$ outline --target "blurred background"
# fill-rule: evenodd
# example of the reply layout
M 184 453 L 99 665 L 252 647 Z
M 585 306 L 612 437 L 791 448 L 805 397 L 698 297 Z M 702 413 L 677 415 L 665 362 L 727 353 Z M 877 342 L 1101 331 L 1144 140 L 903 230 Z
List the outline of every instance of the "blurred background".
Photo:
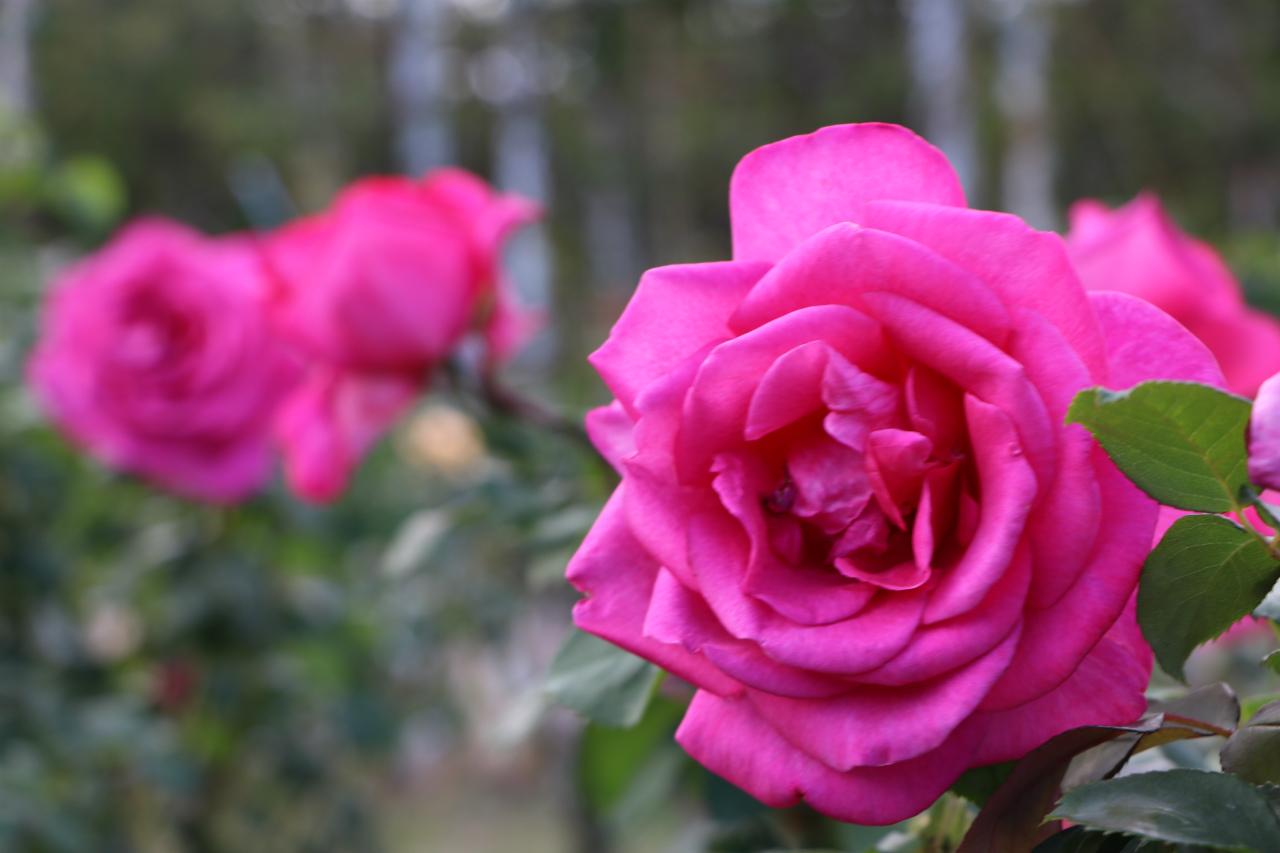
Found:
M 1219 246 L 1257 304 L 1280 308 L 1280 9 L 1273 0 L 1212 4 L 1194 0 L 180 0 L 0 0 L 0 851 L 744 851 L 786 846 L 803 814 L 765 821 L 751 800 L 694 768 L 670 742 L 679 699 L 659 698 L 636 730 L 589 727 L 545 699 L 542 678 L 566 631 L 572 598 L 562 568 L 610 489 L 610 474 L 575 443 L 477 414 L 468 400 L 442 387 L 364 464 L 353 490 L 331 509 L 305 508 L 278 489 L 237 509 L 217 510 L 173 500 L 83 459 L 43 422 L 21 384 L 40 296 L 51 274 L 133 214 L 164 213 L 213 233 L 270 225 L 324 205 L 340 186 L 359 175 L 459 164 L 546 205 L 547 218 L 510 245 L 509 274 L 527 301 L 547 310 L 549 328 L 512 368 L 515 378 L 575 416 L 607 396 L 583 359 L 602 340 L 645 267 L 728 257 L 727 182 L 735 161 L 757 145 L 836 122 L 875 120 L 907 123 L 941 146 L 957 165 L 974 206 L 1012 210 L 1045 229 L 1062 227 L 1066 205 L 1080 196 L 1123 202 L 1144 188 L 1159 192 L 1183 227 Z M 859 849 L 852 828 L 830 845 Z

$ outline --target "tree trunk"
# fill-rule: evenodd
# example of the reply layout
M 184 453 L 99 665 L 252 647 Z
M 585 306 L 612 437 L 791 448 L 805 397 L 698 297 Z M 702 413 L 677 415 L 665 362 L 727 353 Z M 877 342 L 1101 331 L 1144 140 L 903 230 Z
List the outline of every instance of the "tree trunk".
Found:
M 922 134 L 947 154 L 967 191 L 974 194 L 979 185 L 977 146 L 971 79 L 968 56 L 968 20 L 966 0 L 906 0 L 907 50 L 912 86 L 912 108 Z
M 517 0 L 508 21 L 505 46 L 519 62 L 524 72 L 523 79 L 510 98 L 498 103 L 494 132 L 494 181 L 500 190 L 520 194 L 550 209 L 552 185 L 547 137 L 542 108 L 542 96 L 537 81 L 539 62 L 539 44 L 534 7 L 526 0 Z M 506 249 L 506 266 L 512 286 L 523 304 L 551 316 L 552 259 L 545 226 L 536 222 L 514 235 Z M 551 355 L 546 347 L 536 347 L 524 356 L 525 363 L 545 367 Z
M 0 122 L 22 121 L 29 117 L 34 107 L 31 76 L 30 39 L 32 21 L 37 0 L 0 0 Z
M 449 72 L 446 29 L 447 17 L 446 0 L 401 0 L 399 15 L 391 21 L 392 42 L 390 50 L 388 83 L 395 116 L 396 132 L 395 148 L 400 165 L 405 172 L 416 175 L 433 168 L 451 163 L 455 157 L 452 126 L 445 96 L 445 87 Z
M 1054 158 L 1048 96 L 1048 76 L 1051 53 L 1052 18 L 1049 0 L 1003 0 L 995 4 L 999 31 L 996 96 L 1005 124 L 1006 146 L 1002 172 L 1003 208 L 1018 215 L 1036 227 L 1053 228 L 1057 223 L 1057 208 L 1054 197 Z

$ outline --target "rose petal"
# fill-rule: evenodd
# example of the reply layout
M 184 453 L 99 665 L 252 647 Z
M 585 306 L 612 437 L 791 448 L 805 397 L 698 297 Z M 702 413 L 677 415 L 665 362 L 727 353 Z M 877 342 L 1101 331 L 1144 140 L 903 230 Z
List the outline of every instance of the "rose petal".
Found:
M 1092 471 L 1093 438 L 1082 426 L 1065 424 L 1065 414 L 1077 392 L 1096 383 L 1058 329 L 1038 314 L 1020 309 L 1015 312 L 1019 327 L 1011 341 L 1010 354 L 1022 364 L 1031 383 L 1039 392 L 1054 423 L 1059 423 L 1057 465 L 1052 480 L 1040 483 L 1040 497 L 1028 521 L 1028 532 L 1038 566 L 1053 566 L 1053 571 L 1038 571 L 1032 581 L 1031 606 L 1041 608 L 1050 605 L 1069 588 L 1085 566 L 1101 522 L 1099 490 Z
M 700 656 L 678 645 L 659 642 L 644 635 L 644 622 L 659 570 L 658 566 L 631 534 L 622 508 L 627 485 L 618 487 L 569 565 L 566 574 L 569 581 L 586 595 L 574 608 L 574 621 L 580 629 L 601 637 L 668 670 L 703 689 L 728 694 L 741 690 L 739 686 Z
M 681 645 L 689 651 L 703 656 L 729 677 L 745 685 L 784 696 L 815 698 L 834 696 L 849 690 L 849 683 L 841 679 L 784 665 L 770 659 L 754 643 L 733 638 L 723 628 L 702 599 L 679 582 L 673 574 L 664 569 L 659 571 L 644 623 L 644 635 L 661 642 Z
M 732 175 L 729 195 L 735 260 L 776 261 L 805 239 L 834 223 L 859 221 L 866 202 L 877 199 L 906 199 L 964 206 L 966 200 L 957 177 L 943 154 L 907 129 L 888 124 L 854 124 L 829 127 L 760 147 L 742 159 Z
M 1050 692 L 1025 704 L 1002 711 L 978 713 L 972 721 L 986 731 L 975 764 L 995 763 L 1019 758 L 1061 732 L 1084 725 L 1123 725 L 1133 722 L 1147 709 L 1144 694 L 1152 671 L 1152 655 L 1138 630 L 1131 603 L 1125 613 L 1092 649 L 1064 682 Z
M 855 767 L 890 765 L 909 760 L 936 748 L 970 715 L 1007 666 L 1019 640 L 1016 626 L 1000 644 L 977 660 L 942 677 L 897 688 L 871 686 L 855 689 L 843 696 L 813 700 L 783 697 L 751 689 L 746 694 L 758 713 L 789 742 L 834 770 L 847 771 Z
M 1024 526 L 1037 492 L 1036 478 L 1030 469 L 1010 419 L 1002 410 L 966 394 L 965 406 L 975 461 L 981 484 L 980 520 L 973 539 L 957 564 L 941 573 L 941 581 L 931 596 L 925 617 L 925 624 L 940 622 L 968 611 L 981 601 L 1006 572 L 1022 537 Z
M 955 618 L 919 627 L 909 646 L 891 660 L 876 669 L 858 674 L 855 678 L 859 683 L 893 685 L 905 685 L 932 678 L 966 664 L 989 651 L 1020 623 L 1032 573 L 1032 562 L 1028 548 L 1024 546 L 1015 554 L 1012 564 L 979 605 Z
M 1102 636 L 1115 624 L 1136 586 L 1143 562 L 1150 550 L 1157 513 L 1156 503 L 1145 496 L 1117 470 L 1100 448 L 1094 448 L 1094 467 L 1100 490 L 1103 524 L 1089 561 L 1079 578 L 1051 607 L 1027 612 L 1021 645 L 1005 676 L 994 686 L 982 710 L 1006 710 L 1046 694 L 1067 679 Z
M 277 435 L 283 449 L 287 479 L 294 491 L 309 501 L 326 502 L 336 499 L 342 492 L 352 471 L 368 448 L 404 413 L 421 391 L 421 381 L 414 377 L 354 373 L 317 368 L 282 406 L 277 422 Z
M 1102 336 L 1091 319 L 1085 295 L 1059 235 L 1035 230 L 1018 218 L 1007 214 L 945 206 L 887 201 L 867 205 L 864 225 L 881 228 L 918 242 L 981 279 L 1009 309 L 1020 308 L 1042 315 L 1058 329 L 1093 374 L 1103 370 L 1107 364 Z
M 973 396 L 998 407 L 1013 421 L 1023 450 L 1039 481 L 1051 483 L 1056 466 L 1056 425 L 1050 419 L 1038 391 L 1028 380 L 1023 366 L 979 335 L 920 304 L 889 293 L 869 293 L 863 298 L 868 310 L 882 325 L 886 334 L 906 356 L 936 371 Z
M 687 482 L 707 477 L 711 461 L 716 454 L 740 445 L 744 438 L 750 402 L 761 377 L 778 358 L 799 346 L 815 341 L 824 341 L 854 365 L 876 372 L 867 363 L 883 360 L 886 350 L 876 324 L 859 312 L 844 306 L 829 305 L 802 309 L 715 347 L 702 362 L 685 401 L 677 447 L 677 469 Z
M 730 318 L 730 326 L 740 334 L 806 307 L 817 305 L 845 305 L 862 311 L 862 295 L 869 292 L 892 293 L 925 305 L 995 343 L 1001 344 L 1009 332 L 1008 316 L 999 298 L 977 277 L 916 242 L 891 233 L 846 223 L 830 226 L 795 248 L 764 275 Z
M 701 593 L 721 623 L 734 637 L 756 640 L 764 652 L 778 662 L 818 672 L 847 675 L 874 668 L 893 657 L 909 643 L 923 610 L 924 596 L 917 591 L 878 596 L 851 618 L 825 625 L 802 625 L 788 620 L 741 592 L 740 586 L 749 551 L 744 531 L 725 513 L 706 512 L 689 519 L 689 558 Z
M 615 401 L 608 405 L 591 410 L 585 418 L 585 426 L 588 436 L 593 444 L 616 471 L 622 473 L 622 460 L 633 456 L 636 452 L 634 433 L 634 422 L 619 402 Z
M 1149 379 L 1164 379 L 1198 382 L 1219 387 L 1225 387 L 1225 380 L 1211 352 L 1181 325 L 1153 305 L 1126 293 L 1099 291 L 1088 294 L 1106 339 L 1109 368 L 1108 388 L 1123 389 Z
M 818 410 L 823 404 L 822 380 L 833 351 L 824 341 L 813 341 L 801 345 L 781 356 L 766 369 L 751 397 L 743 436 L 750 442 L 793 423 Z
M 676 734 L 677 741 L 699 762 L 772 808 L 784 808 L 803 801 L 824 814 L 843 821 L 867 825 L 886 825 L 911 817 L 931 805 L 968 765 L 977 745 L 978 732 L 970 725 L 962 726 L 938 748 L 914 759 L 882 767 L 861 767 L 845 773 L 835 771 L 788 743 L 762 719 L 745 698 L 724 699 L 701 690 L 694 698 Z
M 762 264 L 729 262 L 667 266 L 648 271 L 642 278 L 634 295 L 603 345 L 590 356 L 589 360 L 625 408 L 633 409 L 635 398 L 646 386 L 663 376 L 699 350 L 730 337 L 727 319 L 768 266 Z

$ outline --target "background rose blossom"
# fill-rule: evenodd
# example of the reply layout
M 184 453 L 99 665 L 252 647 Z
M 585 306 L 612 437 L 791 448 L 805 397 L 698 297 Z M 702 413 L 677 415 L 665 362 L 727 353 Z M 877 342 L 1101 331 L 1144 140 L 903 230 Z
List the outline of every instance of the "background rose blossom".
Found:
M 29 364 L 29 380 L 46 409 L 65 431 L 110 466 L 141 475 L 177 493 L 225 503 L 241 499 L 261 487 L 271 471 L 270 426 L 276 405 L 297 376 L 293 361 L 269 333 L 263 309 L 265 276 L 250 237 L 207 238 L 177 223 L 152 218 L 131 224 L 101 251 L 68 270 L 57 281 L 46 305 L 42 335 Z
M 1220 364 L 1231 391 L 1253 397 L 1262 381 L 1280 368 L 1280 320 L 1248 306 L 1236 279 L 1212 247 L 1183 233 L 1166 213 L 1156 195 L 1143 194 L 1113 211 L 1094 199 L 1077 201 L 1070 209 L 1071 230 L 1067 237 L 1068 248 L 1086 289 L 1114 290 L 1133 294 L 1168 312 L 1209 347 Z M 1270 631 L 1263 621 L 1245 618 L 1221 638 L 1229 643 Z M 1163 507 L 1155 535 L 1158 540 L 1184 511 Z
M 499 255 L 503 239 L 513 228 L 534 218 L 537 208 L 520 197 L 498 195 L 480 179 L 459 169 L 435 171 L 421 180 L 396 177 L 367 178 L 348 186 L 326 212 L 288 225 L 269 238 L 265 248 L 277 285 L 274 313 L 280 332 L 306 355 L 309 365 L 306 381 L 286 407 L 279 426 L 290 484 L 301 496 L 321 502 L 337 498 L 362 454 L 422 391 L 431 370 L 448 355 L 471 329 L 483 329 L 491 359 L 504 358 L 517 346 L 532 325 L 502 285 Z
M 1073 261 L 1087 290 L 1117 290 L 1143 298 L 1170 314 L 1204 342 L 1217 358 L 1231 390 L 1252 397 L 1263 380 L 1280 369 L 1280 320 L 1247 306 L 1236 279 L 1212 247 L 1183 233 L 1163 209 L 1157 197 L 1146 193 L 1112 211 L 1096 200 L 1077 201 L 1070 210 L 1071 228 L 1067 240 Z
M 805 800 L 828 815 L 860 823 L 891 823 L 922 810 L 968 767 L 1013 759 L 1069 727 L 1128 722 L 1141 713 L 1152 659 L 1132 616 L 1132 597 L 1156 519 L 1156 506 L 1121 476 L 1083 430 L 1062 421 L 1074 393 L 1096 383 L 1122 388 L 1153 376 L 1222 383 L 1205 346 L 1152 305 L 1122 293 L 1085 294 L 1056 235 L 1033 231 L 1012 216 L 966 209 L 960 185 L 943 156 L 903 128 L 876 124 L 833 127 L 761 148 L 739 163 L 730 189 L 734 260 L 651 270 L 593 362 L 618 400 L 589 416 L 588 430 L 624 479 L 568 569 L 569 579 L 588 596 L 574 611 L 578 625 L 667 668 L 699 687 L 676 737 L 695 758 L 773 807 Z

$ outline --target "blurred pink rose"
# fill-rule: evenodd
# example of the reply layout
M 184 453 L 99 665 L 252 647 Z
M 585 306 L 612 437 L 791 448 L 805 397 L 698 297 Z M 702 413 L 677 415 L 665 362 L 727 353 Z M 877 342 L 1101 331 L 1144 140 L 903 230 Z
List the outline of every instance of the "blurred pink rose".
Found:
M 652 269 L 592 361 L 618 400 L 587 419 L 592 438 L 622 474 L 622 482 L 570 565 L 568 579 L 588 596 L 575 609 L 576 624 L 672 671 L 699 688 L 676 737 L 696 759 L 773 807 L 804 801 L 830 816 L 859 823 L 892 823 L 924 809 L 968 767 L 1015 759 L 1059 732 L 1082 724 L 1121 724 L 1141 715 L 1152 659 L 1133 618 L 1133 596 L 1156 518 L 1156 506 L 1121 475 L 1083 429 L 1062 422 L 1074 393 L 1097 383 L 1120 389 L 1154 376 L 1222 383 L 1208 350 L 1160 310 L 1122 293 L 1084 293 L 1058 236 L 1032 230 L 1013 216 L 967 209 L 956 175 L 940 153 L 902 127 L 869 124 L 834 127 L 760 148 L 740 162 L 730 186 L 734 260 Z
M 374 177 L 351 184 L 327 211 L 285 226 L 266 241 L 267 260 L 278 281 L 274 314 L 282 334 L 297 345 L 311 363 L 304 386 L 286 408 L 279 428 L 290 484 L 301 496 L 319 502 L 338 497 L 363 453 L 414 400 L 427 382 L 431 370 L 449 355 L 470 330 L 483 330 L 492 358 L 505 358 L 520 342 L 532 324 L 502 286 L 499 253 L 503 239 L 515 227 L 534 218 L 536 207 L 520 197 L 496 194 L 486 183 L 464 171 L 450 169 L 433 172 L 420 181 L 401 177 Z
M 169 220 L 147 219 L 126 227 L 102 250 L 66 271 L 58 280 L 46 304 L 41 338 L 29 364 L 29 380 L 48 413 L 67 433 L 110 466 L 141 475 L 173 491 L 209 501 L 234 502 L 261 488 L 271 471 L 270 430 L 275 407 L 296 378 L 296 365 L 269 333 L 264 311 L 265 281 L 260 256 L 249 237 L 210 239 Z
M 1113 212 L 1095 200 L 1080 200 L 1071 207 L 1068 248 L 1085 287 L 1090 290 L 1115 290 L 1141 297 L 1168 313 L 1204 342 L 1215 355 L 1232 391 L 1251 397 L 1265 378 L 1280 370 L 1280 321 L 1245 304 L 1239 284 L 1211 246 L 1187 236 L 1171 221 L 1154 195 L 1143 194 Z

